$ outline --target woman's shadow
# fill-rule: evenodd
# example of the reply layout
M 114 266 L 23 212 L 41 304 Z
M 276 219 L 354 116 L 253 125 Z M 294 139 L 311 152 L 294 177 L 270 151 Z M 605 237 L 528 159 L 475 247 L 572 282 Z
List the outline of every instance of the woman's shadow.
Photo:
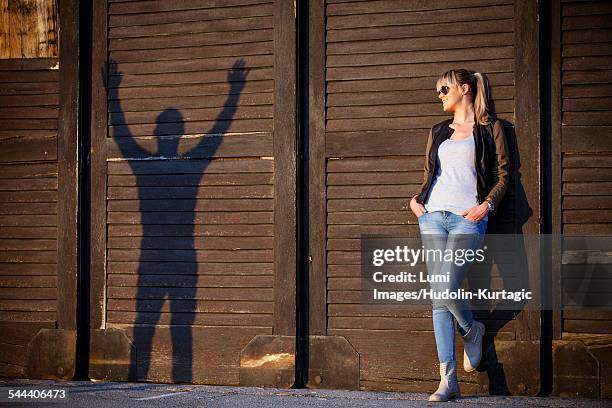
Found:
M 198 269 L 197 256 L 194 243 L 194 212 L 203 174 L 222 141 L 238 108 L 238 103 L 249 71 L 243 59 L 238 59 L 226 76 L 230 87 L 227 98 L 212 127 L 192 150 L 179 154 L 179 143 L 185 132 L 184 118 L 179 109 L 167 108 L 157 116 L 154 133 L 158 148 L 156 152 L 150 152 L 139 145 L 130 130 L 118 94 L 122 76 L 113 60 L 108 60 L 108 72 L 103 72 L 108 98 L 116 112 L 111 113 L 115 141 L 136 179 L 142 228 L 136 297 L 137 313 L 134 323 L 133 340 L 128 378 L 134 381 L 148 379 L 153 337 L 166 297 L 170 305 L 170 329 L 172 341 L 172 376 L 174 382 L 193 382 L 193 352 L 192 325 L 196 316 Z M 151 159 L 182 162 L 197 155 L 200 159 L 189 160 L 187 166 L 182 166 L 178 188 L 159 191 L 151 181 Z M 164 234 L 165 239 L 159 237 L 159 230 L 165 223 L 171 230 L 173 224 L 181 224 L 175 234 Z M 171 278 L 171 282 L 150 283 L 161 275 Z M 173 212 L 178 216 L 173 220 L 165 219 L 164 210 Z

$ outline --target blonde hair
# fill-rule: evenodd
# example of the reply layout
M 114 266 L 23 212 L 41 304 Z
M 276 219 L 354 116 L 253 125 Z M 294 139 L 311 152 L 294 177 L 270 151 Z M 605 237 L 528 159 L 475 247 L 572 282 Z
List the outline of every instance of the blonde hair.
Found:
M 489 124 L 491 117 L 488 107 L 488 84 L 485 77 L 480 73 L 463 69 L 453 69 L 446 72 L 439 77 L 436 84 L 436 89 L 439 90 L 444 85 L 454 86 L 459 87 L 464 84 L 468 84 L 473 97 L 472 100 L 474 107 L 475 117 L 477 122 L 482 125 Z

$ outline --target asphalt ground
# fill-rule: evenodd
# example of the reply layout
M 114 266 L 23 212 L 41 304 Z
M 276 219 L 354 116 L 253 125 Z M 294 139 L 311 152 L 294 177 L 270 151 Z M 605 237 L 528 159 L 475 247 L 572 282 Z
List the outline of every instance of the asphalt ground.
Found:
M 428 393 L 413 393 L 304 389 L 284 389 L 274 388 L 144 383 L 109 382 L 62 382 L 35 380 L 0 380 L 0 388 L 5 396 L 8 389 L 54 389 L 65 390 L 66 400 L 53 402 L 40 400 L 27 402 L 0 402 L 0 406 L 21 407 L 84 407 L 107 408 L 138 407 L 243 407 L 247 408 L 262 407 L 327 407 L 399 407 L 459 406 L 464 407 L 569 407 L 573 408 L 586 407 L 612 407 L 612 400 L 603 400 L 551 397 L 487 396 L 464 396 L 451 402 L 443 403 L 427 403 Z

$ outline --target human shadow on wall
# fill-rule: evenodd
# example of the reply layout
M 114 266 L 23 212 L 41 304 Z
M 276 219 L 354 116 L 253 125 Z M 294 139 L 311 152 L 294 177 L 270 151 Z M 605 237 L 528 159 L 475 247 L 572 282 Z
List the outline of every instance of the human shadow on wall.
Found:
M 154 134 L 158 151 L 152 152 L 141 147 L 135 139 L 128 125 L 118 92 L 122 77 L 115 61 L 108 61 L 108 76 L 103 73 L 111 109 L 111 123 L 114 128 L 114 139 L 136 180 L 142 229 L 137 275 L 136 312 L 133 333 L 133 341 L 128 378 L 132 380 L 146 380 L 149 376 L 153 337 L 167 297 L 169 303 L 170 321 L 163 324 L 170 324 L 172 347 L 172 378 L 174 382 L 193 382 L 193 352 L 192 329 L 197 309 L 198 259 L 194 237 L 197 198 L 204 173 L 210 162 L 209 158 L 214 157 L 233 119 L 249 71 L 243 59 L 238 59 L 226 76 L 230 87 L 227 98 L 213 125 L 190 151 L 179 153 L 179 143 L 185 132 L 184 118 L 179 109 L 167 108 L 157 116 Z M 169 164 L 157 166 L 152 163 Z
M 478 288 L 498 289 L 500 283 L 502 288 L 508 291 L 530 290 L 529 273 L 527 262 L 532 250 L 533 240 L 523 238 L 524 227 L 533 214 L 523 184 L 520 170 L 521 164 L 518 141 L 513 123 L 500 119 L 503 124 L 508 145 L 509 167 L 509 183 L 505 194 L 496 211 L 490 214 L 484 244 L 492 255 L 481 265 L 480 272 L 468 275 L 467 284 L 468 290 L 477 292 Z M 502 334 L 503 328 L 513 321 L 518 314 L 525 308 L 526 302 L 505 301 L 499 303 L 487 310 L 475 310 L 474 314 L 477 320 L 484 320 L 486 327 L 486 334 L 483 340 L 483 357 L 477 371 L 487 374 L 489 393 L 495 395 L 511 395 L 504 366 L 499 360 L 495 344 L 496 337 L 508 336 L 508 332 Z M 492 274 L 494 268 L 493 263 L 501 281 L 494 284 Z M 505 238 L 502 240 L 495 235 L 512 235 L 512 242 Z M 512 259 L 512 263 L 508 263 L 509 255 Z M 508 250 L 512 244 L 512 251 Z M 475 279 L 480 280 L 476 284 Z

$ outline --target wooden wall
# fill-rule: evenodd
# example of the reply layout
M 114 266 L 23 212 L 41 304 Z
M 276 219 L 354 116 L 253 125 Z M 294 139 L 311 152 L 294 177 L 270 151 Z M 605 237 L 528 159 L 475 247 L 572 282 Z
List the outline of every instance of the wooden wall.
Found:
M 572 235 L 603 235 L 612 233 L 612 193 L 610 181 L 612 177 L 612 107 L 610 103 L 612 95 L 612 67 L 610 46 L 612 42 L 608 20 L 612 14 L 612 8 L 608 3 L 592 1 L 588 2 L 564 2 L 561 6 L 560 62 L 561 78 L 560 130 L 561 144 L 561 203 L 559 223 L 563 234 Z M 605 313 L 594 314 L 577 311 L 563 311 L 563 331 L 575 333 L 603 333 L 612 334 L 612 317 Z M 564 271 L 570 276 L 579 265 L 564 265 Z
M 258 334 L 293 334 L 294 303 L 295 259 L 290 252 L 295 238 L 291 229 L 295 182 L 291 175 L 293 120 L 292 102 L 291 59 L 280 59 L 291 36 L 283 36 L 285 14 L 279 2 L 262 0 L 202 1 L 170 3 L 164 1 L 128 2 L 111 0 L 94 5 L 94 72 L 92 192 L 92 329 L 109 332 L 117 329 L 133 339 L 135 349 L 125 358 L 130 358 L 130 376 L 141 380 L 202 382 L 220 384 L 238 384 L 239 352 Z M 93 342 L 91 353 L 102 356 L 101 346 Z M 93 378 L 107 376 L 93 364 Z
M 57 245 L 58 205 L 57 149 L 59 88 L 59 71 L 52 68 L 58 60 L 31 60 L 23 64 L 6 60 L 0 63 L 0 211 L 0 325 L 3 336 L 0 342 L 0 372 L 6 376 L 25 376 L 27 363 L 27 344 L 40 328 L 53 328 L 56 322 L 57 284 Z
M 578 236 L 603 236 L 612 234 L 612 37 L 611 31 L 612 3 L 601 1 L 564 1 L 553 6 L 552 34 L 553 156 L 552 194 L 553 206 L 553 233 Z M 609 301 L 604 299 L 595 300 L 598 295 L 609 296 L 610 263 L 603 256 L 601 265 L 586 264 L 584 258 L 574 256 L 577 250 L 585 249 L 586 242 L 582 247 L 565 245 L 562 258 L 557 260 L 554 278 L 557 307 L 554 322 L 554 391 L 559 394 L 610 398 L 612 386 L 607 374 L 612 367 L 612 314 L 610 310 L 594 307 L 598 303 Z M 586 301 L 593 306 L 588 309 L 563 309 L 575 295 L 566 293 L 568 287 L 589 288 Z M 588 361 L 584 368 L 579 374 L 571 361 Z
M 409 200 L 422 181 L 425 144 L 430 126 L 450 117 L 443 112 L 435 91 L 435 80 L 447 69 L 465 67 L 488 75 L 498 118 L 505 120 L 513 157 L 511 166 L 514 173 L 501 217 L 491 219 L 488 229 L 526 233 L 538 230 L 537 218 L 517 219 L 515 208 L 517 182 L 533 213 L 538 214 L 538 184 L 533 167 L 538 161 L 537 101 L 537 80 L 537 43 L 525 39 L 522 31 L 535 24 L 535 9 L 520 2 L 467 0 L 450 2 L 366 1 L 327 0 L 311 7 L 311 50 L 318 47 L 325 52 L 311 51 L 311 97 L 314 101 L 310 114 L 314 137 L 311 143 L 311 231 L 311 251 L 314 255 L 311 273 L 310 327 L 317 333 L 346 337 L 359 354 L 361 389 L 434 391 L 439 376 L 430 310 L 371 310 L 360 306 L 360 235 L 370 233 L 419 235 L 418 223 L 409 207 Z M 476 313 L 476 317 L 484 321 L 490 334 L 489 341 L 509 342 L 537 340 L 537 316 L 524 311 L 513 319 L 513 312 Z M 478 392 L 498 386 L 492 374 L 488 380 L 461 372 L 460 379 L 466 392 Z M 522 392 L 535 393 L 539 385 L 535 383 Z M 534 163 L 529 167 L 523 166 L 518 174 L 519 160 Z M 508 377 L 505 385 L 512 390 L 514 380 Z M 462 360 L 458 337 L 458 361 Z M 538 352 L 534 344 L 529 353 Z M 325 26 L 317 21 L 324 16 Z M 535 93 L 533 102 L 525 103 Z M 318 286 L 327 288 L 323 294 Z

